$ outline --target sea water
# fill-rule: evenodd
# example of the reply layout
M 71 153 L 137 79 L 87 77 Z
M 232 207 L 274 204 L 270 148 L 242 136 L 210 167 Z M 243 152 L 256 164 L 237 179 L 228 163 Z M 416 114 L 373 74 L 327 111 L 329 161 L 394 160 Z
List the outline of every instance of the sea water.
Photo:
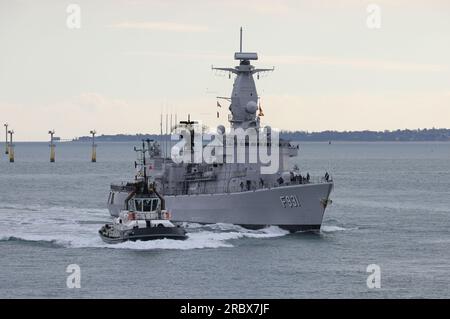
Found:
M 275 226 L 256 231 L 229 224 L 200 225 L 187 223 L 188 237 L 187 241 L 162 240 L 108 245 L 102 242 L 96 231 L 111 219 L 105 207 L 110 183 L 133 178 L 135 157 L 133 146 L 139 143 L 99 143 L 97 163 L 90 163 L 90 143 L 63 142 L 56 145 L 56 163 L 50 163 L 48 143 L 16 143 L 16 163 L 9 163 L 3 153 L 0 162 L 0 298 L 316 298 L 450 298 L 450 143 L 300 143 L 300 157 L 291 160 L 304 174 L 321 175 L 328 171 L 336 184 L 331 196 L 333 203 L 327 208 L 321 232 L 303 232 L 291 234 Z M 369 288 L 367 267 L 374 264 L 380 267 L 380 288 Z M 68 265 L 79 265 L 79 288 L 71 288 L 66 279 L 72 275 Z

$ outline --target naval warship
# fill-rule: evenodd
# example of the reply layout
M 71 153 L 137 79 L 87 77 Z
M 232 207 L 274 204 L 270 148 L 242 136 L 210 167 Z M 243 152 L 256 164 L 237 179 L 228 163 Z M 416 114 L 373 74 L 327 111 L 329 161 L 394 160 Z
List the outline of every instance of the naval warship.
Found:
M 269 69 L 256 68 L 250 63 L 259 59 L 256 52 L 242 52 L 242 27 L 240 33 L 240 50 L 234 54 L 234 59 L 240 62 L 238 66 L 227 68 L 212 68 L 221 72 L 227 72 L 235 77 L 231 96 L 223 98 L 229 103 L 228 128 L 222 125 L 218 125 L 215 138 L 220 137 L 219 144 L 223 149 L 222 153 L 218 152 L 210 162 L 192 160 L 196 148 L 206 148 L 202 140 L 198 141 L 194 135 L 204 133 L 197 122 L 189 120 L 181 121 L 175 126 L 179 139 L 184 140 L 181 151 L 191 160 L 183 161 L 176 160 L 165 152 L 161 141 L 147 141 L 149 152 L 147 160 L 150 180 L 166 200 L 166 206 L 172 212 L 172 221 L 206 224 L 225 223 L 238 225 L 252 229 L 256 229 L 274 225 L 291 232 L 320 229 L 326 207 L 331 203 L 330 194 L 333 188 L 333 178 L 326 172 L 321 176 L 311 176 L 296 166 L 289 168 L 289 159 L 298 156 L 299 147 L 286 140 L 278 139 L 275 131 L 268 127 L 261 127 L 260 117 L 263 116 L 255 83 L 254 76 L 258 77 L 261 72 L 273 71 L 273 67 Z M 139 180 L 138 175 L 134 181 L 111 184 L 110 192 L 107 204 L 110 214 L 115 217 L 124 209 L 123 204 Z M 263 170 L 267 165 L 259 161 L 249 161 L 250 152 L 259 151 L 264 147 L 278 147 L 274 153 L 278 163 L 275 171 Z M 242 141 L 227 136 L 231 130 L 251 130 L 257 133 L 256 140 L 248 138 Z M 244 162 L 235 162 L 239 147 L 244 148 Z

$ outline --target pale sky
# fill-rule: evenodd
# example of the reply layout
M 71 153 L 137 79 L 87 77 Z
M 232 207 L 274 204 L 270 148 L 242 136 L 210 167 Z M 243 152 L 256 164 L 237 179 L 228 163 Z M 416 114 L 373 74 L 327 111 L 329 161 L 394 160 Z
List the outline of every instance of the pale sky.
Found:
M 267 0 L 187 1 L 92 0 L 88 1 L 46 1 L 0 0 L 0 123 L 8 122 L 15 131 L 15 140 L 48 140 L 48 129 L 56 129 L 56 135 L 66 139 L 87 134 L 94 128 L 101 134 L 159 132 L 160 111 L 178 113 L 178 120 L 190 113 L 192 117 L 212 126 L 226 122 L 228 105 L 224 100 L 220 119 L 216 119 L 216 96 L 230 96 L 233 82 L 227 76 L 211 71 L 211 65 L 225 67 L 236 66 L 233 56 L 239 45 L 239 26 L 244 27 L 244 51 L 258 52 L 260 59 L 253 64 L 258 67 L 276 67 L 274 71 L 256 82 L 265 115 L 262 122 L 281 129 L 317 131 L 326 130 L 375 130 L 413 128 L 450 127 L 450 0 L 381 0 L 377 1 L 353 0 L 315 0 L 271 1 Z M 81 29 L 67 28 L 67 8 L 73 2 L 81 7 Z M 372 2 L 381 8 L 381 24 L 379 29 L 367 28 L 368 6 Z

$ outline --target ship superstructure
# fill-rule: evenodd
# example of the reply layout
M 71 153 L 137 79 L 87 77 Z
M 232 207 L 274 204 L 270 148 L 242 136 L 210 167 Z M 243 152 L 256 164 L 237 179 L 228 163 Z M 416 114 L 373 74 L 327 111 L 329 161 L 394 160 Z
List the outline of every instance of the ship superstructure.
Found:
M 273 71 L 273 69 L 257 69 L 250 63 L 259 59 L 256 52 L 242 52 L 242 30 L 241 28 L 240 50 L 233 56 L 240 64 L 233 68 L 212 68 L 235 75 L 231 96 L 225 100 L 230 102 L 229 127 L 219 125 L 211 138 L 213 142 L 206 145 L 202 136 L 204 132 L 200 124 L 190 119 L 179 123 L 173 133 L 179 137 L 178 148 L 172 148 L 170 156 L 162 151 L 160 144 L 156 141 L 148 141 L 149 156 L 147 161 L 149 178 L 166 200 L 167 208 L 171 211 L 173 221 L 203 223 L 229 223 L 251 228 L 258 228 L 270 225 L 275 225 L 291 231 L 320 229 L 325 209 L 330 202 L 329 197 L 333 187 L 332 177 L 327 173 L 320 177 L 313 177 L 296 167 L 289 167 L 289 158 L 298 156 L 298 147 L 285 140 L 279 139 L 276 131 L 269 127 L 261 127 L 260 117 L 262 112 L 254 79 L 261 72 Z M 111 191 L 108 201 L 109 212 L 115 217 L 123 209 L 122 204 L 133 188 L 133 182 L 111 185 Z M 211 155 L 204 159 L 205 152 Z M 182 153 L 182 160 L 176 157 Z

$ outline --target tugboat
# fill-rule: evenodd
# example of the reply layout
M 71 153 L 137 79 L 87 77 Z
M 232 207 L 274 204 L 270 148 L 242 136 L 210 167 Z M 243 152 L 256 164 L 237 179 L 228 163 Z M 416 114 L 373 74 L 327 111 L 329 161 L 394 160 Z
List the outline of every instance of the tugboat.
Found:
M 118 217 L 114 218 L 112 223 L 105 224 L 99 231 L 99 235 L 104 242 L 110 244 L 121 243 L 127 241 L 166 239 L 170 239 L 183 240 L 187 238 L 185 229 L 175 224 L 170 221 L 171 215 L 169 211 L 165 210 L 165 200 L 156 190 L 154 182 L 149 185 L 146 169 L 145 155 L 146 151 L 144 141 L 142 149 L 135 149 L 136 152 L 142 154 L 135 166 L 141 166 L 140 173 L 136 177 L 136 181 L 133 185 L 134 189 L 126 199 L 124 205 L 125 209 L 120 212 Z

